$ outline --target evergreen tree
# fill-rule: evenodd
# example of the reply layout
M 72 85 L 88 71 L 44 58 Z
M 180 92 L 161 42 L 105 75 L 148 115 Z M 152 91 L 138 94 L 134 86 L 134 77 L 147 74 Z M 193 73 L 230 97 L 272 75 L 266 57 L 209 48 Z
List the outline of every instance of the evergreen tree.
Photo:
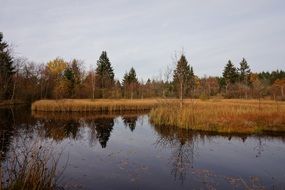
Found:
M 137 89 L 139 82 L 138 84 L 138 80 L 136 74 L 135 69 L 132 67 L 129 72 L 124 75 L 122 83 L 124 88 L 124 93 L 126 97 L 127 91 L 128 90 L 130 90 L 131 94 L 131 99 L 133 98 L 133 94 L 136 87 Z
M 248 85 L 249 80 L 250 82 L 250 77 L 251 71 L 247 62 L 245 59 L 244 57 L 240 63 L 239 73 L 240 82 L 241 82 L 246 85 Z
M 66 80 L 66 83 L 67 87 L 66 85 L 67 92 L 67 96 L 70 97 L 74 94 L 75 82 L 75 76 L 71 67 L 69 66 L 65 69 L 64 74 L 64 80 Z
M 15 68 L 13 64 L 13 58 L 9 50 L 9 47 L 7 43 L 3 41 L 3 35 L 0 31 L 0 99 L 8 99 L 12 96 L 13 88 L 13 76 L 15 73 Z
M 71 63 L 71 68 L 74 76 L 75 84 L 78 85 L 81 83 L 81 75 L 82 75 L 79 65 L 79 61 L 75 59 L 73 59 Z
M 98 61 L 97 62 L 96 74 L 98 77 L 99 88 L 107 88 L 113 85 L 114 83 L 114 74 L 113 69 L 110 62 L 106 51 L 103 51 Z
M 223 74 L 223 78 L 225 79 L 226 85 L 235 83 L 237 81 L 238 77 L 237 69 L 234 66 L 231 61 L 232 60 L 229 60 L 224 69 Z
M 128 73 L 125 73 L 124 78 L 123 76 L 123 80 L 122 82 L 123 86 L 125 86 L 129 85 L 133 83 L 138 83 L 138 80 L 136 76 L 136 72 L 133 67 L 132 67 Z
M 179 92 L 179 96 L 182 102 L 184 96 L 188 91 L 188 90 L 193 88 L 194 86 L 194 75 L 193 68 L 189 65 L 187 60 L 184 54 L 183 53 L 177 63 L 176 69 L 174 71 L 174 83 L 178 92 Z

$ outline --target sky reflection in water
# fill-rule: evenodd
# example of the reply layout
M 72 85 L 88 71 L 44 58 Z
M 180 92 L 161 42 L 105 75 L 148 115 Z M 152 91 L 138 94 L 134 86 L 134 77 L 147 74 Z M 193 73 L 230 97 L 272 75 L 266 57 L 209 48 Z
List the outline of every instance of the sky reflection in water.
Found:
M 280 135 L 276 136 L 272 135 L 252 136 L 225 135 L 194 133 L 190 131 L 172 128 L 154 126 L 150 124 L 146 113 L 135 113 L 106 115 L 90 114 L 53 114 L 33 113 L 32 117 L 30 112 L 19 110 L 2 109 L 0 113 L 1 123 L 1 145 L 4 156 L 8 153 L 9 149 L 16 140 L 28 136 L 32 139 L 39 139 L 47 144 L 52 142 L 55 150 L 62 152 L 60 167 L 62 167 L 67 163 L 61 182 L 62 186 L 68 189 L 124 189 L 128 188 L 137 189 L 183 189 L 196 188 L 211 189 L 215 188 L 220 189 L 244 189 L 248 187 L 255 189 L 281 189 L 285 188 L 285 136 Z

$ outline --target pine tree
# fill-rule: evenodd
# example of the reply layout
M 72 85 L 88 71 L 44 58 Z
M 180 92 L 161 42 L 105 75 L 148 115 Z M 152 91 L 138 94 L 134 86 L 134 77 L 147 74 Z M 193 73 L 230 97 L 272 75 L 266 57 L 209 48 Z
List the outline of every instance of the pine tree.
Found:
M 103 51 L 98 61 L 97 62 L 96 75 L 98 76 L 98 80 L 100 81 L 99 87 L 102 88 L 107 88 L 111 86 L 114 82 L 114 74 L 113 69 L 110 62 L 106 51 Z
M 12 96 L 13 88 L 13 76 L 15 73 L 15 68 L 13 64 L 13 58 L 9 50 L 9 47 L 7 43 L 3 41 L 3 35 L 0 31 L 0 99 L 8 99 Z
M 176 69 L 174 71 L 174 82 L 176 86 L 176 88 L 179 92 L 179 95 L 181 102 L 182 103 L 184 95 L 186 94 L 188 90 L 193 88 L 194 75 L 193 68 L 189 65 L 187 60 L 184 54 L 182 54 L 178 62 L 177 63 Z
M 138 85 L 138 80 L 137 78 L 135 69 L 132 67 L 128 73 L 126 72 L 123 78 L 122 84 L 123 84 L 125 96 L 128 89 L 129 90 L 131 91 L 131 100 L 133 97 L 134 90 Z
M 132 67 L 128 73 L 125 73 L 124 78 L 123 76 L 123 80 L 122 82 L 123 86 L 129 85 L 133 83 L 138 83 L 138 80 L 136 76 L 136 72 L 134 68 Z
M 237 70 L 232 63 L 231 60 L 229 60 L 225 67 L 223 72 L 223 76 L 227 85 L 231 83 L 232 84 L 236 82 L 238 78 L 238 75 Z
M 251 71 L 247 62 L 244 57 L 240 63 L 239 73 L 240 82 L 241 82 L 246 85 L 248 85 L 248 84 L 250 77 Z

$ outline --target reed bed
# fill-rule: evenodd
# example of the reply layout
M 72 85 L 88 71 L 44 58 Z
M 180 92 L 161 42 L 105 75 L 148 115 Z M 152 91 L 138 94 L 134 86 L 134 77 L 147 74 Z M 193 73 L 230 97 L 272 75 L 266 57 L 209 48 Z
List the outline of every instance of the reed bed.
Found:
M 169 104 L 167 102 L 151 110 L 150 117 L 151 122 L 155 125 L 176 126 L 182 128 L 201 131 L 208 131 L 224 133 L 261 133 L 266 131 L 274 132 L 279 131 L 285 132 L 285 103 L 283 102 L 248 100 L 212 100 L 208 101 L 194 100 L 186 100 L 182 108 L 181 108 L 178 102 Z
M 32 111 L 56 112 L 111 112 L 126 111 L 130 111 L 149 110 L 157 106 L 160 101 L 155 99 L 137 99 L 133 100 L 121 99 L 117 100 L 105 99 L 96 100 L 84 99 L 64 99 L 60 100 L 41 100 L 37 101 L 32 104 Z
M 11 190 L 31 190 L 29 189 L 38 190 L 48 190 L 63 189 L 57 183 L 63 171 L 58 171 L 58 164 L 61 154 L 58 154 L 58 156 L 54 156 L 53 147 L 45 147 L 40 141 L 36 141 L 30 144 L 26 143 L 19 143 L 19 142 L 11 147 L 10 153 L 8 154 L 6 158 L 1 158 L 0 173 L 0 183 L 1 181 L 0 189 Z

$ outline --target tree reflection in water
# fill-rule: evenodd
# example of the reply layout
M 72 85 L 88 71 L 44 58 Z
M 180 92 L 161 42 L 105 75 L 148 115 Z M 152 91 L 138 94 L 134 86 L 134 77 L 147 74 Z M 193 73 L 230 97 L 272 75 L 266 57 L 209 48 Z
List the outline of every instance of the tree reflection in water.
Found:
M 190 168 L 192 168 L 194 164 L 195 155 L 198 147 L 196 141 L 197 136 L 192 133 L 188 130 L 180 129 L 172 127 L 162 126 L 154 126 L 155 129 L 158 134 L 159 137 L 157 141 L 156 140 L 156 145 L 161 148 L 171 149 L 170 166 L 171 164 L 171 173 L 174 177 L 174 180 L 178 180 L 183 184 L 184 180 L 185 180 Z
M 0 116 L 1 120 L 0 121 L 0 155 L 1 153 L 0 157 L 1 159 L 6 157 L 6 154 L 9 149 L 10 142 L 12 138 L 14 129 L 14 122 L 13 113 L 12 115 L 13 110 L 5 109 L 4 109 L 0 111 Z
M 113 129 L 114 123 L 114 118 L 110 118 L 106 117 L 107 118 L 102 117 L 104 118 L 99 118 L 91 122 L 90 124 L 88 123 L 91 128 L 92 125 L 92 127 L 91 131 L 95 134 L 96 138 L 92 137 L 95 139 L 98 139 L 100 144 L 102 148 L 106 148 L 108 140 L 109 140 L 111 133 Z
M 125 125 L 125 126 L 129 127 L 129 128 L 132 132 L 134 131 L 136 127 L 136 123 L 138 118 L 138 116 L 122 116 L 122 119 Z
M 73 117 L 69 115 L 63 116 L 63 114 L 59 114 L 59 117 L 47 117 L 41 120 L 40 118 L 42 127 L 45 131 L 45 136 L 53 139 L 57 141 L 61 141 L 66 138 L 70 138 L 78 140 L 84 137 L 80 132 L 84 127 L 90 130 L 86 133 L 89 133 L 89 145 L 95 145 L 98 140 L 102 148 L 106 148 L 109 139 L 114 125 L 114 117 L 107 117 L 104 115 L 99 115 L 101 116 L 96 115 L 95 117 L 91 118 L 90 117 L 86 119 L 83 117 L 81 118 L 77 117 Z
M 30 127 L 35 125 L 35 122 L 31 117 L 30 113 L 29 108 L 24 107 L 20 106 L 21 107 L 7 108 L 1 108 L 0 111 L 0 158 L 2 159 L 6 157 L 6 154 L 9 150 L 10 145 L 13 138 L 19 129 L 24 128 L 25 128 L 25 133 L 29 133 L 32 129 L 32 127 Z

